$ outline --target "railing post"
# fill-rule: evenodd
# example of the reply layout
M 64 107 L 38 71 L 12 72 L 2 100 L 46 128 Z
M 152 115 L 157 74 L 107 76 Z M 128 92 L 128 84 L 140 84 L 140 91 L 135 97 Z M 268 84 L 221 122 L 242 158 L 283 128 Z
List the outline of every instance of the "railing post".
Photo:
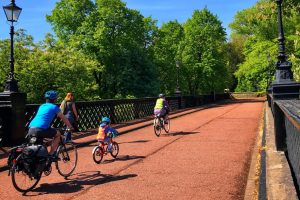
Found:
M 280 107 L 279 107 L 277 103 L 274 103 L 273 107 L 274 111 L 273 112 L 274 120 L 275 138 L 276 147 L 277 151 L 285 151 L 287 147 L 286 140 L 286 136 L 285 119 L 284 114 Z
M 25 134 L 25 107 L 26 95 L 25 93 L 13 92 L 2 92 L 4 93 L 0 93 L 0 105 L 8 107 L 9 112 L 7 113 L 5 118 L 2 123 L 3 123 L 3 133 L 2 146 L 12 146 L 20 144 L 24 140 Z

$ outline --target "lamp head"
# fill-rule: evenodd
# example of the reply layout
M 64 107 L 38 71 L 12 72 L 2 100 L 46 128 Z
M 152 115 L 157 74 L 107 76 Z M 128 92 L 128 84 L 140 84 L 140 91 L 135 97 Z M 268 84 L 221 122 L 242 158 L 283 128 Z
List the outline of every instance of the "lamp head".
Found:
M 17 21 L 22 10 L 22 8 L 21 8 L 16 5 L 14 0 L 12 0 L 10 4 L 6 6 L 3 6 L 4 11 L 7 19 L 7 21 L 13 22 L 17 22 Z

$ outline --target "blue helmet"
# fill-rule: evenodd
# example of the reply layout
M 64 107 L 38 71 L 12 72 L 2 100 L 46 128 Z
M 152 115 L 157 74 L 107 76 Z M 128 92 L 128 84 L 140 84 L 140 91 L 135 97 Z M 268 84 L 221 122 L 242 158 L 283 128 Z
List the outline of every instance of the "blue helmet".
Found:
M 54 100 L 58 98 L 58 92 L 57 92 L 53 90 L 50 90 L 46 92 L 44 96 L 46 98 L 52 100 Z
M 110 119 L 107 117 L 103 117 L 101 121 L 102 122 L 110 123 Z

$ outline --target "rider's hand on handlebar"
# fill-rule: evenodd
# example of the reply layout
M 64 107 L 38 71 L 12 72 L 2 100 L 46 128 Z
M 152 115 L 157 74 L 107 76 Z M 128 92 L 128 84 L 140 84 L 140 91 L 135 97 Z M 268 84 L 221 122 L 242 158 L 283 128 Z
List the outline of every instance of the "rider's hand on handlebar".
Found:
M 69 127 L 68 129 L 72 132 L 75 130 L 74 127 Z

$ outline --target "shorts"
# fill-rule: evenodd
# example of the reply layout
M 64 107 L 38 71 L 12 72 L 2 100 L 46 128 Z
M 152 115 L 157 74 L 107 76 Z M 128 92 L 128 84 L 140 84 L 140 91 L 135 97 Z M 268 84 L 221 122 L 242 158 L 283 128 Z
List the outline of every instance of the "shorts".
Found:
M 98 142 L 109 143 L 110 141 L 110 137 L 107 137 L 107 136 L 103 139 L 99 139 Z
M 166 110 L 164 109 L 154 109 L 154 113 L 155 115 L 159 115 L 159 117 L 164 117 L 166 114 Z
M 55 137 L 56 133 L 57 135 L 57 130 L 53 128 L 49 128 L 45 129 L 32 127 L 33 128 L 29 128 L 28 134 L 32 136 L 35 136 L 39 138 L 51 138 Z

